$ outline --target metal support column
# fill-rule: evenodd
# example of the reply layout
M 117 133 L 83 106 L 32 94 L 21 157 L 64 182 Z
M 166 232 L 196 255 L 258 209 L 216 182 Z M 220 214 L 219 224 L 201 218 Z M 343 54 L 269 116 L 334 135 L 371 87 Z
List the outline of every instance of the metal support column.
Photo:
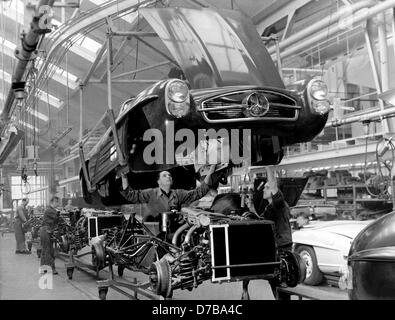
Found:
M 377 15 L 378 31 L 378 39 L 380 58 L 380 64 L 381 86 L 382 92 L 388 91 L 390 86 L 390 73 L 388 55 L 387 35 L 386 28 L 386 24 L 385 15 L 383 11 Z M 388 119 L 387 122 L 389 131 L 393 133 L 395 128 L 393 119 Z M 382 102 L 383 104 L 383 100 L 379 100 Z
M 371 38 L 372 32 L 372 27 L 373 23 L 370 18 L 366 23 L 365 34 L 365 40 L 370 62 L 372 68 L 372 72 L 376 88 L 378 94 L 382 93 L 382 88 L 380 80 L 380 76 L 378 66 L 378 60 L 375 49 L 375 45 L 372 36 Z M 383 128 L 383 132 L 389 132 L 389 123 L 388 119 L 382 122 Z M 384 111 L 384 104 L 383 100 L 379 99 L 379 104 L 381 111 Z
M 84 84 L 80 83 L 79 88 L 79 107 L 80 119 L 79 136 L 79 140 L 82 141 L 83 137 L 83 85 Z
M 281 78 L 282 79 L 283 79 L 282 64 L 281 58 L 280 51 L 279 37 L 277 35 L 275 39 L 274 39 L 276 47 L 277 62 L 277 66 L 279 74 Z
M 120 165 L 124 167 L 127 163 L 121 147 L 115 121 L 115 118 L 112 106 L 112 65 L 113 61 L 112 56 L 112 27 L 111 20 L 109 17 L 107 20 L 108 29 L 107 40 L 107 84 L 108 106 L 107 115 L 110 121 L 111 128 L 113 133 L 113 138 L 117 153 L 117 157 Z

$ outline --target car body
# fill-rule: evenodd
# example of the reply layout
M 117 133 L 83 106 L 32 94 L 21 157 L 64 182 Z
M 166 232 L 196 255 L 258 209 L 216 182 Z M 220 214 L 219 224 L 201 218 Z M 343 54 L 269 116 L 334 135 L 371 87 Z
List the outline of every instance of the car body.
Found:
M 305 260 L 307 268 L 305 284 L 313 285 L 317 285 L 321 283 L 325 277 L 331 277 L 342 281 L 346 281 L 343 276 L 347 276 L 347 260 L 349 251 L 352 243 L 357 234 L 374 220 L 367 220 L 361 221 L 355 220 L 335 220 L 331 221 L 311 221 L 306 225 L 292 234 L 294 246 L 293 250 L 301 255 L 302 259 Z
M 157 173 L 164 170 L 170 171 L 174 178 L 174 187 L 187 189 L 194 188 L 196 183 L 195 165 L 182 166 L 175 160 L 177 148 L 183 143 L 171 135 L 185 128 L 194 134 L 192 150 L 207 138 L 198 131 L 212 129 L 219 133 L 221 129 L 229 137 L 233 134 L 231 130 L 250 130 L 246 141 L 241 134 L 227 144 L 233 147 L 249 146 L 251 165 L 279 164 L 283 156 L 283 147 L 299 142 L 310 141 L 323 129 L 328 117 L 329 103 L 325 84 L 318 80 L 312 80 L 299 92 L 287 90 L 271 58 L 251 21 L 238 12 L 225 10 L 172 8 L 149 8 L 139 11 L 166 46 L 177 66 L 176 71 L 169 74 L 172 78 L 159 81 L 124 103 L 115 121 L 121 147 L 117 150 L 111 127 L 83 160 L 86 166 L 86 172 L 81 171 L 82 186 L 85 200 L 90 204 L 96 197 L 108 206 L 128 203 L 118 192 L 119 181 L 115 180 L 116 172 L 120 167 L 121 151 L 125 159 L 129 182 L 132 187 L 140 189 L 155 186 Z M 144 134 L 151 129 L 175 145 L 162 144 L 163 162 L 147 163 L 143 153 L 153 140 L 144 138 Z M 216 140 L 218 135 L 214 134 L 209 140 Z M 224 162 L 235 162 L 233 157 Z
M 349 252 L 348 263 L 348 269 L 349 275 L 347 285 L 348 293 L 350 300 L 394 300 L 395 298 L 395 237 L 395 211 L 382 216 L 369 225 L 357 235 L 353 242 Z

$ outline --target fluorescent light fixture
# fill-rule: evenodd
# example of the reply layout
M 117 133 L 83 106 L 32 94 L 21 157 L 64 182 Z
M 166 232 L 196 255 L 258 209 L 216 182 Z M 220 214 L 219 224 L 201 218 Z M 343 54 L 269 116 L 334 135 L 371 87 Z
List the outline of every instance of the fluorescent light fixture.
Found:
M 38 118 L 43 121 L 48 122 L 49 119 L 48 116 L 44 115 L 45 114 L 38 112 L 40 111 L 34 111 L 31 109 L 29 109 L 28 112 Z
M 39 89 L 40 90 L 37 90 L 36 96 L 40 98 L 41 101 L 48 102 L 53 106 L 58 109 L 61 107 L 62 101 L 56 97 L 43 91 Z
M 33 130 L 37 132 L 39 131 L 38 128 L 35 127 L 30 124 L 20 120 L 18 121 L 19 125 L 20 125 L 27 128 L 31 130 Z

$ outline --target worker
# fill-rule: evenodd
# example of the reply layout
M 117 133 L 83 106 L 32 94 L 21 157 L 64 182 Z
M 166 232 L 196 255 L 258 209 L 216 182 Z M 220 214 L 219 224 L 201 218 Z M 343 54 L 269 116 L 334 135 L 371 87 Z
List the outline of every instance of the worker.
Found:
M 272 220 L 275 224 L 275 236 L 278 247 L 281 250 L 292 250 L 292 233 L 290 221 L 291 217 L 290 210 L 288 205 L 285 200 L 282 192 L 278 188 L 277 184 L 277 180 L 274 174 L 274 170 L 270 167 L 266 167 L 267 175 L 267 181 L 264 186 L 263 191 L 263 199 L 267 200 L 270 203 L 262 210 L 260 210 L 260 215 L 264 217 L 267 220 Z
M 16 241 L 16 249 L 15 253 L 18 254 L 28 254 L 32 253 L 30 251 L 26 249 L 26 246 L 25 231 L 23 227 L 23 224 L 27 222 L 28 218 L 28 212 L 27 208 L 28 200 L 29 199 L 25 198 L 21 200 L 21 205 L 17 207 L 15 220 L 14 223 L 14 229 Z
M 59 198 L 55 196 L 50 199 L 49 207 L 45 210 L 43 218 L 42 225 L 40 231 L 41 252 L 40 269 L 40 273 L 45 273 L 49 270 L 52 270 L 52 274 L 58 274 L 55 267 L 55 259 L 54 244 L 52 239 L 51 234 L 59 223 L 61 219 L 60 214 L 56 209 L 59 205 Z
M 152 219 L 157 220 L 161 213 L 170 211 L 175 208 L 175 209 L 180 210 L 182 205 L 187 205 L 198 199 L 199 199 L 206 195 L 210 189 L 208 185 L 211 181 L 211 176 L 217 166 L 211 165 L 209 170 L 204 180 L 198 188 L 189 191 L 181 189 L 171 189 L 173 181 L 171 174 L 167 171 L 160 172 L 157 179 L 158 187 L 141 190 L 134 190 L 130 187 L 125 173 L 121 173 L 122 181 L 122 188 L 121 193 L 126 199 L 132 203 L 147 203 L 150 211 L 150 214 L 143 218 L 144 222 Z
M 75 208 L 72 204 L 72 199 L 68 199 L 67 202 L 66 207 L 65 205 L 64 210 L 69 212 L 74 210 Z
M 290 221 L 291 216 L 289 207 L 284 198 L 284 195 L 278 187 L 274 171 L 272 167 L 266 167 L 267 177 L 267 181 L 263 188 L 263 199 L 269 201 L 265 208 L 259 208 L 259 214 L 264 217 L 265 220 L 273 221 L 275 226 L 275 239 L 280 253 L 281 255 L 281 251 L 292 251 L 292 233 Z M 285 300 L 289 300 L 289 296 L 278 293 L 276 289 L 279 284 L 274 279 L 269 281 L 273 294 L 278 299 Z

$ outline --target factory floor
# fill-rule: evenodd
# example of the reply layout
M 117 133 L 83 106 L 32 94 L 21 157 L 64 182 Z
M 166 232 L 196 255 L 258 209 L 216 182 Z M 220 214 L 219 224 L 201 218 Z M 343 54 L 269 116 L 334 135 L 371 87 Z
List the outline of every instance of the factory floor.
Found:
M 43 275 L 38 274 L 39 262 L 34 246 L 31 255 L 15 254 L 15 238 L 13 233 L 7 233 L 2 236 L 0 234 L 0 300 L 98 300 L 98 291 L 95 277 L 92 273 L 82 271 L 76 268 L 73 274 L 73 279 L 69 280 L 66 274 L 65 260 L 56 258 L 56 267 L 59 274 L 53 275 L 52 282 L 42 279 Z M 191 292 L 184 290 L 176 290 L 173 295 L 173 299 L 182 300 L 240 300 L 242 292 L 242 284 L 239 282 L 219 284 L 213 284 L 207 281 Z M 253 300 L 273 300 L 273 296 L 268 282 L 264 280 L 255 280 L 250 283 L 249 288 L 250 298 Z M 133 273 L 128 270 L 126 270 L 122 281 L 127 281 L 135 277 L 140 281 L 145 282 L 147 279 L 145 275 Z M 107 300 L 124 300 L 128 299 L 126 296 L 110 288 L 107 295 Z M 100 272 L 101 279 L 106 279 L 110 277 L 107 269 Z M 139 296 L 143 300 L 143 296 Z

